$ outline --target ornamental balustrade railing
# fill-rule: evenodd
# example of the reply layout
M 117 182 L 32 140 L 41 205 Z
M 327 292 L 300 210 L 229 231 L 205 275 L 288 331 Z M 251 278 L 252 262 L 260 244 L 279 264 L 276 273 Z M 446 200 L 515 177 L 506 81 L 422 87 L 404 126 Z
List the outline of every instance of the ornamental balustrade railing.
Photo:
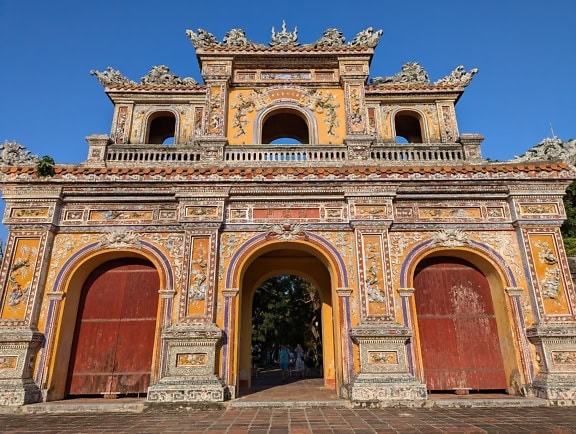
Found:
M 337 146 L 331 145 L 280 145 L 271 145 L 225 146 L 222 155 L 222 160 L 231 165 L 249 165 L 263 163 L 277 165 L 293 164 L 297 162 L 332 164 L 352 163 L 359 160 L 352 157 L 346 145 Z M 169 145 L 152 145 L 142 144 L 120 145 L 114 144 L 108 146 L 104 155 L 104 159 L 107 163 L 128 164 L 144 164 L 157 163 L 178 165 L 184 163 L 215 163 L 214 159 L 206 157 L 203 149 L 196 147 Z M 458 144 L 379 144 L 371 146 L 368 158 L 361 160 L 364 164 L 371 161 L 376 164 L 407 162 L 421 163 L 432 162 L 462 161 L 466 159 L 462 145 Z

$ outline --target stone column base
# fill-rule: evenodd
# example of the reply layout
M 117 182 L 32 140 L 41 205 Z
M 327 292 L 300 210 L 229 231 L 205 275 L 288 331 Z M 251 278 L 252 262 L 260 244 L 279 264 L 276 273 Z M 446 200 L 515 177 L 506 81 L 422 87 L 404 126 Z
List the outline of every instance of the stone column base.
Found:
M 28 328 L 16 329 L 0 330 L 0 406 L 16 406 L 43 401 L 40 389 L 34 382 L 32 378 L 32 368 L 37 353 L 43 341 L 44 337 L 42 333 Z
M 0 380 L 0 406 L 17 406 L 40 402 L 42 401 L 42 396 L 40 390 L 33 380 L 29 379 L 27 380 Z
M 222 331 L 213 324 L 199 324 L 195 325 L 176 325 L 163 330 L 162 339 L 166 349 L 166 358 L 163 362 L 164 366 L 160 380 L 155 384 L 149 387 L 147 401 L 152 402 L 221 402 L 228 398 L 227 387 L 215 376 L 216 352 L 216 347 L 222 336 Z
M 175 403 L 190 402 L 202 402 L 207 403 L 222 402 L 229 399 L 226 387 L 217 378 L 201 380 L 196 378 L 192 379 L 188 378 L 171 378 L 168 380 L 159 382 L 148 389 L 147 401 L 155 403 L 166 403 L 171 402 Z
M 531 390 L 536 397 L 549 400 L 551 404 L 555 405 L 576 406 L 576 378 L 571 375 L 548 375 L 546 376 L 538 376 L 531 386 Z
M 365 374 L 359 374 L 353 381 L 350 388 L 350 397 L 353 404 L 358 406 L 379 407 L 385 407 L 401 405 L 414 406 L 422 406 L 427 400 L 426 386 L 420 382 L 410 374 L 399 374 L 388 376 Z
M 529 341 L 536 346 L 536 356 L 540 370 L 530 388 L 536 397 L 547 399 L 554 405 L 576 405 L 576 324 L 571 323 L 565 324 L 552 324 L 537 324 L 526 330 Z

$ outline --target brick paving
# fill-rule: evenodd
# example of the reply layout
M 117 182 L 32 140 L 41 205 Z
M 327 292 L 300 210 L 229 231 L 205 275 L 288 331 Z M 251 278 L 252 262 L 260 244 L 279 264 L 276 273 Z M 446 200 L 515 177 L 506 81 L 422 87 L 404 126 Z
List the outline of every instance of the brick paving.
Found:
M 306 434 L 311 433 L 454 433 L 576 433 L 576 409 L 567 407 L 540 407 L 536 408 L 396 408 L 368 409 L 334 408 L 232 408 L 220 410 L 191 410 L 179 412 L 163 411 L 150 411 L 138 414 L 128 413 L 72 414 L 22 414 L 0 415 L 0 430 L 4 433 L 203 433 L 255 434 L 278 433 Z
M 576 433 L 576 407 L 563 407 L 529 406 L 543 403 L 505 395 L 482 394 L 456 398 L 452 395 L 436 395 L 430 397 L 429 406 L 422 408 L 352 408 L 347 401 L 339 400 L 333 390 L 325 388 L 323 378 L 304 378 L 292 377 L 284 384 L 276 372 L 255 379 L 252 389 L 243 391 L 238 399 L 207 409 L 186 405 L 145 405 L 144 398 L 102 399 L 73 399 L 48 403 L 33 404 L 13 409 L 0 409 L 0 433 L 220 433 L 239 434 L 243 433 L 266 434 L 386 433 L 552 433 L 559 434 Z M 488 402 L 491 407 L 474 407 L 481 401 Z

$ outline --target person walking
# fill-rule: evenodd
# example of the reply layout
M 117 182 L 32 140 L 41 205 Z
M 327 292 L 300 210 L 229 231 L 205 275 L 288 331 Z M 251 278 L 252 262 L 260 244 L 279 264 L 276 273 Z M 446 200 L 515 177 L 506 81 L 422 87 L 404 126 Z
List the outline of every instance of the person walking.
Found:
M 287 346 L 283 343 L 280 347 L 278 354 L 279 365 L 282 373 L 282 383 L 286 382 L 287 377 L 289 369 L 290 352 Z

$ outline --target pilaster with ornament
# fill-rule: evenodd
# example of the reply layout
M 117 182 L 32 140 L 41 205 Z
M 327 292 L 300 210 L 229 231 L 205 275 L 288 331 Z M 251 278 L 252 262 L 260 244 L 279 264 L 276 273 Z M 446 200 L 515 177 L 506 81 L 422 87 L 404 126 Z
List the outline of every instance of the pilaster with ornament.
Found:
M 356 250 L 358 254 L 358 265 L 361 308 L 361 321 L 384 321 L 391 320 L 394 316 L 394 299 L 390 290 L 392 277 L 389 265 L 389 253 L 387 232 L 389 228 L 383 221 L 376 225 L 369 225 L 365 223 L 355 223 Z
M 343 82 L 345 101 L 346 125 L 346 135 L 344 140 L 348 147 L 349 152 L 348 155 L 350 159 L 359 160 L 369 159 L 370 149 L 376 135 L 370 133 L 368 114 L 365 99 L 365 89 L 364 85 L 369 73 L 369 57 L 359 56 L 355 57 L 343 57 L 339 59 L 339 64 L 340 76 Z
M 221 57 L 219 58 L 203 58 L 202 67 L 202 75 L 205 81 L 207 88 L 207 92 L 206 109 L 204 113 L 203 134 L 196 137 L 196 142 L 202 147 L 205 160 L 222 160 L 224 155 L 224 148 L 227 143 L 226 132 L 228 105 L 228 97 L 230 80 L 232 73 L 232 58 Z
M 4 195 L 6 202 L 6 221 L 10 231 L 1 271 L 0 284 L 2 291 L 0 301 L 0 359 L 12 359 L 13 363 L 0 363 L 0 405 L 21 405 L 42 400 L 40 389 L 33 379 L 33 369 L 44 335 L 38 331 L 38 324 L 43 292 L 47 277 L 49 259 L 54 238 L 52 229 L 57 222 L 60 208 L 60 189 L 47 186 L 43 188 L 4 188 Z
M 14 362 L 0 364 L 0 405 L 20 405 L 42 401 L 40 389 L 33 379 L 33 369 L 39 349 L 44 340 L 44 335 L 37 330 L 38 318 L 47 270 L 48 255 L 50 250 L 46 247 L 52 244 L 53 234 L 46 229 L 44 231 L 30 230 L 31 231 L 15 230 L 10 234 L 4 263 L 2 309 L 0 320 L 0 359 Z
M 519 348 L 519 353 L 524 375 L 525 384 L 518 385 L 520 390 L 513 391 L 518 394 L 527 394 L 526 385 L 530 385 L 534 379 L 534 368 L 529 348 L 526 332 L 526 328 L 524 318 L 524 314 L 522 308 L 521 297 L 524 292 L 523 288 L 511 287 L 506 287 L 505 290 L 509 298 L 513 316 L 515 333 Z

